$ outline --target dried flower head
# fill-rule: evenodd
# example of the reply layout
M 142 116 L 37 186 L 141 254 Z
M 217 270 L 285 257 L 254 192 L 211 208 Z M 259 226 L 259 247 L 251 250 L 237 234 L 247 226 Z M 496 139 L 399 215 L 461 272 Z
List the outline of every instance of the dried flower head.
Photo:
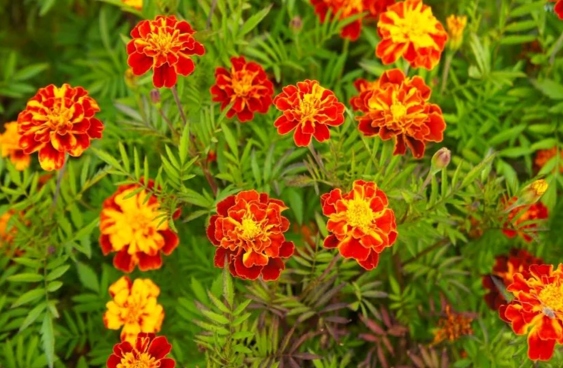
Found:
M 438 328 L 434 333 L 433 345 L 446 341 L 453 342 L 463 336 L 468 335 L 472 335 L 473 331 L 471 325 L 473 319 L 465 316 L 463 314 L 457 313 L 451 309 L 450 305 L 447 305 L 445 309 L 446 315 L 438 321 Z

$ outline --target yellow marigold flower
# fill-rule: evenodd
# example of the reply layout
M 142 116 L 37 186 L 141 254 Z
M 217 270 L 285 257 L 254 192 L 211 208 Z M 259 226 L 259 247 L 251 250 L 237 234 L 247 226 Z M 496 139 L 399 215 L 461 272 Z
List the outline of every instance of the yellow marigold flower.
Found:
M 450 41 L 449 45 L 451 49 L 455 50 L 459 49 L 463 41 L 463 33 L 465 28 L 467 24 L 467 16 L 458 16 L 451 14 L 447 19 L 447 28 L 448 34 Z
M 123 3 L 128 6 L 129 6 L 138 10 L 141 10 L 143 6 L 143 0 L 122 0 L 122 4 Z
M 123 276 L 116 282 L 110 286 L 109 292 L 113 300 L 106 304 L 107 310 L 103 317 L 106 328 L 116 330 L 122 328 L 121 335 L 121 340 L 129 342 L 133 344 L 138 334 L 142 332 L 149 333 L 159 332 L 164 318 L 164 311 L 162 306 L 157 303 L 157 298 L 160 293 L 160 288 L 149 279 L 137 279 L 132 283 L 128 276 Z
M 453 312 L 448 304 L 445 310 L 446 316 L 441 318 L 438 322 L 438 329 L 434 333 L 435 337 L 433 343 L 435 345 L 447 340 L 452 342 L 463 336 L 473 334 L 473 331 L 471 327 L 472 318 L 466 317 L 459 313 Z
M 18 132 L 18 126 L 17 122 L 5 123 L 5 132 L 0 135 L 0 152 L 2 157 L 8 157 L 9 155 L 10 160 L 17 170 L 22 171 L 29 167 L 30 163 L 30 155 L 25 153 L 19 144 L 20 136 Z

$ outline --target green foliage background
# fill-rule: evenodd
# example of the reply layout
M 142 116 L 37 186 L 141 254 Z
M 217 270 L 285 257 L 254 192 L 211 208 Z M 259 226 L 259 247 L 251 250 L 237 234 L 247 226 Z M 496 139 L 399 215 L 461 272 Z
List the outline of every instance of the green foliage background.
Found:
M 305 79 L 316 79 L 346 103 L 355 92 L 352 82 L 361 76 L 373 81 L 386 69 L 373 54 L 378 41 L 374 23 L 366 25 L 358 42 L 343 41 L 338 34 L 347 21 L 321 24 L 306 0 L 219 0 L 211 17 L 212 0 L 146 0 L 142 13 L 123 6 L 119 0 L 0 0 L 0 122 L 13 121 L 37 89 L 52 83 L 84 86 L 101 105 L 105 136 L 80 158 L 69 160 L 56 209 L 52 208 L 56 174 L 43 186 L 38 185 L 41 172 L 34 156 L 33 167 L 19 174 L 7 160 L 0 161 L 0 214 L 12 209 L 25 211 L 25 221 L 11 221 L 18 231 L 14 244 L 24 255 L 0 253 L 0 366 L 8 368 L 71 367 L 103 367 L 120 333 L 105 329 L 102 320 L 109 287 L 120 275 L 98 248 L 98 218 L 103 200 L 114 192 L 117 184 L 152 177 L 163 188 L 155 193 L 169 211 L 181 205 L 183 214 L 174 224 L 182 243 L 158 271 L 132 273 L 132 277 L 149 277 L 163 290 L 159 299 L 166 312 L 162 331 L 174 344 L 172 353 L 180 367 L 460 367 L 528 367 L 526 337 L 518 337 L 484 304 L 481 276 L 490 272 L 496 256 L 520 246 L 556 265 L 561 261 L 563 204 L 558 198 L 562 185 L 559 154 L 538 173 L 532 167 L 536 151 L 561 146 L 563 103 L 563 59 L 559 58 L 563 25 L 545 0 L 427 0 L 442 24 L 449 14 L 466 14 L 469 22 L 459 52 L 444 51 L 440 65 L 430 72 L 410 69 L 409 75 L 421 75 L 433 90 L 432 101 L 441 106 L 448 125 L 443 143 L 431 145 L 424 160 L 392 155 L 392 143 L 360 136 L 350 109 L 345 124 L 332 130 L 330 144 L 315 144 L 327 168 L 323 172 L 306 148 L 296 148 L 290 136 L 280 137 L 272 125 L 279 112 L 274 108 L 245 125 L 225 118 L 209 94 L 216 66 L 229 66 L 230 56 L 242 55 L 263 65 L 277 88 Z M 236 281 L 213 266 L 214 249 L 203 232 L 217 201 L 241 190 L 253 188 L 285 201 L 294 231 L 287 236 L 300 248 L 277 283 Z M 354 179 L 374 180 L 388 195 L 399 222 L 397 243 L 382 254 L 379 267 L 366 273 L 352 260 L 335 259 L 336 253 L 319 245 L 327 234 L 318 196 L 337 186 L 348 190 Z M 170 90 L 161 90 L 161 103 L 151 103 L 151 75 L 128 81 L 125 44 L 130 30 L 140 19 L 170 12 L 189 20 L 207 51 L 190 77 L 179 79 L 178 91 L 190 123 L 184 130 Z M 550 219 L 531 245 L 502 235 L 502 196 L 517 194 L 537 176 L 544 176 L 551 186 L 542 199 L 550 211 Z M 444 301 L 458 311 L 474 313 L 473 336 L 430 347 Z M 424 188 L 432 154 L 441 147 L 452 149 L 453 162 Z M 217 161 L 208 167 L 220 187 L 215 198 L 202 170 L 209 151 L 217 152 Z M 474 240 L 467 235 L 470 216 L 481 220 L 484 235 Z M 315 249 L 299 234 L 300 225 L 312 227 Z M 558 348 L 553 359 L 540 367 L 563 367 L 563 351 Z M 171 132 L 159 111 L 171 120 L 176 132 Z M 194 147 L 188 138 L 191 131 L 199 144 Z M 445 61 L 451 57 L 451 67 L 446 71 Z

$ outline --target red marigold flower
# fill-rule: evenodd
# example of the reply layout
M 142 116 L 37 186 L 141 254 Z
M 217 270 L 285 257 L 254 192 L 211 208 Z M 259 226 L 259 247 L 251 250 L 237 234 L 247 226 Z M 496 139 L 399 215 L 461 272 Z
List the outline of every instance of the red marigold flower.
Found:
M 5 132 L 0 135 L 0 149 L 1 157 L 8 157 L 17 170 L 22 171 L 29 167 L 31 159 L 30 155 L 26 154 L 20 145 L 19 141 L 21 137 L 18 131 L 18 123 L 16 122 L 5 123 Z
M 323 214 L 329 217 L 327 224 L 328 231 L 332 233 L 324 241 L 324 246 L 328 248 L 338 248 L 342 256 L 346 258 L 354 258 L 365 270 L 370 270 L 378 266 L 379 255 L 384 249 L 393 245 L 397 237 L 397 230 L 394 212 L 388 205 L 388 199 L 384 192 L 378 188 L 375 183 L 358 180 L 353 183 L 353 189 L 344 195 L 340 189 L 335 189 L 321 196 Z
M 511 324 L 512 328 L 517 335 L 528 335 L 528 357 L 533 361 L 539 360 L 548 361 L 552 356 L 556 342 L 560 344 L 563 342 L 563 264 L 560 264 L 555 270 L 553 265 L 534 265 L 529 266 L 529 274 L 528 278 L 521 273 L 514 274 L 514 282 L 506 289 L 513 294 L 514 298 L 508 305 L 501 306 L 499 310 L 500 317 L 505 321 Z
M 539 201 L 530 205 L 523 205 L 512 208 L 508 216 L 508 221 L 502 231 L 509 238 L 514 238 L 517 234 L 527 242 L 531 242 L 537 234 L 538 224 L 537 222 L 548 218 L 548 208 L 541 202 Z M 505 200 L 507 209 L 511 207 L 518 201 L 518 197 L 514 197 L 508 201 Z
M 401 70 L 393 69 L 385 72 L 375 85 L 361 92 L 356 103 L 363 115 L 356 118 L 359 122 L 359 129 L 366 137 L 379 135 L 381 139 L 386 140 L 394 138 L 395 142 L 394 154 L 405 154 L 407 147 L 411 149 L 415 158 L 423 157 L 427 142 L 441 142 L 446 125 L 439 106 L 428 102 L 430 98 L 431 91 L 422 78 L 416 76 L 411 79 L 405 76 Z
M 388 7 L 386 12 L 382 13 L 378 25 L 378 32 L 381 40 L 376 49 L 376 56 L 380 58 L 384 65 L 392 64 L 402 56 L 406 60 L 415 68 L 421 67 L 431 70 L 438 64 L 448 38 L 447 34 L 443 26 L 434 16 L 430 7 L 423 4 L 421 0 L 406 0 L 395 4 Z
M 342 38 L 347 38 L 353 41 L 357 40 L 361 33 L 363 18 L 369 18 L 376 19 L 387 7 L 395 2 L 395 0 L 309 0 L 315 9 L 315 13 L 319 16 L 321 22 L 325 22 L 328 11 L 330 10 L 333 19 L 339 13 L 339 19 L 342 20 L 366 12 L 370 12 L 367 16 L 359 18 L 353 22 L 345 26 L 342 30 L 340 34 Z
M 113 349 L 113 353 L 109 358 L 107 362 L 107 368 L 175 368 L 175 360 L 165 357 L 170 353 L 172 346 L 164 336 L 155 337 L 154 333 L 139 333 L 133 346 L 128 340 L 115 345 Z
M 231 118 L 236 114 L 240 122 L 246 122 L 252 120 L 255 112 L 264 114 L 267 113 L 272 101 L 274 91 L 272 82 L 268 78 L 263 68 L 258 64 L 254 62 L 246 62 L 245 57 L 231 58 L 232 67 L 230 71 L 224 68 L 218 67 L 215 72 L 216 84 L 211 87 L 211 92 L 213 95 L 213 101 L 217 102 L 221 102 L 221 110 L 224 110 L 230 103 L 234 103 L 227 113 L 227 117 Z
M 337 98 L 333 92 L 320 86 L 319 82 L 308 80 L 302 82 L 298 82 L 296 86 L 292 85 L 284 87 L 282 92 L 275 97 L 273 102 L 278 109 L 284 114 L 275 121 L 274 126 L 278 129 L 278 133 L 283 135 L 295 130 L 294 137 L 295 144 L 302 147 L 307 146 L 311 143 L 312 136 L 320 142 L 327 141 L 330 137 L 330 132 L 327 126 L 338 126 L 343 124 L 345 107 Z
M 101 110 L 97 103 L 83 87 L 74 88 L 65 83 L 61 88 L 52 85 L 39 89 L 36 95 L 29 100 L 25 110 L 18 115 L 18 132 L 21 136 L 19 143 L 25 154 L 29 154 L 39 151 L 39 161 L 42 168 L 47 171 L 57 170 L 63 167 L 66 152 L 75 157 L 80 156 L 90 145 L 90 140 L 102 138 L 103 125 L 94 115 Z
M 102 210 L 100 214 L 100 237 L 99 242 L 105 256 L 111 252 L 117 252 L 113 260 L 114 267 L 125 272 L 132 272 L 137 265 L 143 271 L 158 269 L 162 266 L 161 252 L 169 256 L 179 244 L 178 235 L 169 228 L 167 221 L 162 221 L 163 214 L 158 199 L 152 195 L 147 202 L 146 197 L 150 194 L 144 189 L 130 196 L 141 187 L 135 184 L 121 185 L 114 194 L 104 201 Z M 151 188 L 155 185 L 151 179 L 147 187 Z
M 292 256 L 294 251 L 294 242 L 286 241 L 284 233 L 288 230 L 290 222 L 280 214 L 287 208 L 282 200 L 272 199 L 266 194 L 251 190 L 240 192 L 236 195 L 230 196 L 217 204 L 217 215 L 212 215 L 207 231 L 208 238 L 217 248 L 214 261 L 216 267 L 224 267 L 225 259 L 226 258 L 231 274 L 236 277 L 254 280 L 261 276 L 266 281 L 278 279 L 285 266 L 281 258 L 288 258 Z
M 359 93 L 357 96 L 353 96 L 350 100 L 350 104 L 351 104 L 354 111 L 361 111 L 365 110 L 365 106 L 362 97 L 364 92 L 374 89 L 377 89 L 379 85 L 378 81 L 370 82 L 362 78 L 355 80 L 354 85 L 356 89 Z
M 537 151 L 536 156 L 534 161 L 535 167 L 538 171 L 544 167 L 548 162 L 555 158 L 559 151 L 560 157 L 560 161 L 563 162 L 563 151 L 557 147 L 554 147 L 550 149 L 541 150 Z M 563 163 L 560 163 L 559 169 L 560 173 L 563 173 Z
M 203 45 L 196 41 L 193 36 L 195 32 L 187 21 L 178 21 L 175 16 L 164 16 L 160 15 L 154 20 L 143 20 L 136 25 L 131 32 L 132 40 L 127 44 L 128 64 L 132 69 L 135 75 L 141 75 L 153 68 L 153 83 L 155 87 L 160 88 L 164 87 L 171 88 L 177 84 L 177 74 L 188 76 L 194 71 L 195 66 L 191 56 L 195 55 L 202 56 L 205 52 Z
M 551 2 L 555 2 L 554 11 L 561 20 L 563 20 L 563 0 L 548 0 Z
M 483 287 L 489 291 L 484 297 L 487 304 L 492 310 L 498 310 L 501 305 L 506 303 L 506 300 L 494 281 L 504 284 L 505 288 L 513 283 L 515 274 L 520 273 L 526 278 L 530 278 L 529 266 L 533 264 L 543 264 L 543 260 L 534 256 L 524 249 L 511 248 L 509 255 L 501 255 L 497 256 L 492 270 L 492 274 L 484 276 L 482 280 Z

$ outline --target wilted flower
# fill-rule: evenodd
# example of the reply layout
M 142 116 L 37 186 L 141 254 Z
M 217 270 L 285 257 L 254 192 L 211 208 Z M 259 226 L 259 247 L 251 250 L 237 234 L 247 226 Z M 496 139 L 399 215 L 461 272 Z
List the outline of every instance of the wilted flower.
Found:
M 436 152 L 432 158 L 431 163 L 432 170 L 435 174 L 436 173 L 446 168 L 449 164 L 451 160 L 451 152 L 448 148 L 444 147 L 442 148 Z
M 142 332 L 149 333 L 159 332 L 164 318 L 164 311 L 161 305 L 157 303 L 157 298 L 160 293 L 160 289 L 149 279 L 137 279 L 132 283 L 128 276 L 123 276 L 109 287 L 110 296 L 114 299 L 106 304 L 107 310 L 104 314 L 103 319 L 106 328 L 116 330 L 122 328 L 121 335 L 121 340 L 134 344 L 138 334 Z
M 375 183 L 358 180 L 353 183 L 353 188 L 350 192 L 343 194 L 341 189 L 335 189 L 321 196 L 321 202 L 323 214 L 329 217 L 327 224 L 327 229 L 331 234 L 324 241 L 324 247 L 329 248 L 337 248 L 342 256 L 346 258 L 354 258 L 363 268 L 370 270 L 377 267 L 380 252 L 393 245 L 397 237 L 397 230 L 394 211 L 388 207 L 388 199 L 384 192 L 378 188 Z
M 162 221 L 165 215 L 157 198 L 153 195 L 146 201 L 147 196 L 151 195 L 144 189 L 139 191 L 140 187 L 134 184 L 120 186 L 114 194 L 104 201 L 102 210 L 100 214 L 100 237 L 99 242 L 105 256 L 111 252 L 117 252 L 113 261 L 115 267 L 125 272 L 132 272 L 138 264 L 141 271 L 159 269 L 162 265 L 161 251 L 165 255 L 170 255 L 179 243 L 178 235 L 169 228 L 168 221 Z M 149 180 L 148 188 L 152 188 L 155 184 Z
M 127 51 L 129 55 L 128 63 L 135 75 L 142 75 L 153 68 L 153 83 L 156 88 L 166 87 L 171 88 L 177 84 L 177 74 L 188 76 L 194 71 L 195 65 L 191 57 L 195 55 L 202 56 L 205 52 L 203 45 L 196 41 L 193 36 L 195 32 L 187 21 L 178 21 L 175 16 L 157 16 L 155 20 L 144 20 L 137 24 L 131 32 L 132 39 L 127 46 Z
M 224 267 L 225 258 L 232 275 L 244 279 L 256 280 L 261 274 L 264 281 L 276 280 L 285 268 L 282 258 L 292 257 L 294 250 L 293 242 L 286 241 L 284 234 L 288 229 L 290 224 L 287 218 L 282 216 L 281 212 L 288 209 L 282 201 L 270 198 L 266 193 L 259 193 L 254 190 L 240 192 L 236 195 L 232 195 L 217 204 L 217 210 L 218 214 L 211 217 L 207 232 L 208 239 L 217 247 L 214 262 L 216 267 Z
M 160 93 L 158 89 L 152 89 L 150 93 L 151 102 L 156 105 L 157 104 L 159 104 L 161 100 L 161 97 Z
M 149 333 L 139 333 L 134 343 L 125 341 L 115 345 L 113 349 L 113 353 L 109 358 L 107 362 L 107 368 L 175 368 L 175 360 L 165 357 L 170 353 L 172 346 L 164 336 L 155 337 L 155 334 Z
M 309 146 L 313 137 L 320 142 L 327 141 L 330 137 L 330 132 L 328 126 L 338 126 L 343 124 L 345 107 L 337 98 L 333 92 L 320 86 L 319 82 L 308 80 L 302 82 L 298 82 L 296 86 L 292 85 L 284 87 L 282 92 L 275 97 L 273 101 L 277 108 L 284 114 L 276 120 L 274 124 L 278 131 L 278 133 L 283 135 L 295 130 L 294 136 L 294 140 L 297 146 Z
M 442 25 L 434 16 L 430 7 L 423 4 L 421 0 L 405 0 L 388 7 L 386 12 L 382 13 L 378 25 L 378 32 L 381 40 L 376 49 L 376 56 L 380 58 L 384 65 L 392 64 L 402 56 L 414 68 L 423 67 L 429 70 L 433 69 L 439 61 L 448 37 Z
M 29 167 L 31 159 L 30 155 L 26 154 L 21 147 L 19 142 L 21 137 L 18 131 L 18 123 L 16 122 L 5 123 L 5 132 L 0 135 L 0 151 L 2 157 L 8 157 L 17 170 L 22 171 Z
M 258 64 L 254 62 L 247 62 L 243 56 L 231 58 L 231 67 L 230 71 L 222 67 L 218 67 L 215 72 L 216 83 L 210 88 L 213 95 L 213 101 L 217 102 L 221 102 L 221 110 L 224 110 L 231 102 L 233 104 L 226 116 L 231 119 L 235 114 L 240 122 L 246 122 L 254 119 L 254 113 L 267 113 L 272 101 L 274 91 L 272 82 L 268 78 L 263 68 Z
M 520 200 L 516 197 L 514 197 L 506 202 L 505 207 L 511 209 L 508 215 L 508 222 L 504 224 L 503 232 L 507 237 L 512 238 L 519 234 L 526 242 L 530 242 L 533 240 L 532 235 L 537 235 L 538 220 L 543 220 L 548 218 L 548 208 L 541 202 L 537 202 L 533 204 L 513 206 Z M 529 222 L 534 221 L 533 224 Z
M 434 333 L 434 338 L 433 345 L 438 344 L 446 340 L 452 342 L 459 339 L 461 337 L 467 335 L 472 335 L 473 331 L 471 326 L 472 318 L 467 317 L 462 314 L 452 311 L 450 305 L 447 305 L 445 309 L 446 316 L 441 318 L 438 322 L 438 328 Z
M 501 318 L 509 324 L 517 335 L 528 335 L 528 357 L 532 360 L 548 361 L 552 357 L 556 343 L 563 343 L 563 267 L 561 263 L 556 269 L 551 265 L 530 265 L 529 270 L 530 274 L 526 276 L 518 272 L 514 277 L 514 282 L 506 288 L 515 298 L 507 305 L 501 306 L 499 312 Z
M 395 149 L 393 154 L 405 154 L 408 146 L 411 150 L 415 158 L 423 158 L 427 142 L 441 142 L 446 125 L 439 106 L 429 102 L 431 91 L 422 78 L 417 76 L 408 79 L 400 69 L 393 69 L 385 72 L 378 81 L 376 85 L 363 91 L 358 98 L 357 107 L 364 114 L 355 118 L 359 121 L 359 131 L 367 137 L 378 135 L 384 140 L 395 139 Z
M 20 145 L 26 154 L 30 154 L 39 151 L 39 161 L 42 168 L 47 171 L 57 170 L 63 168 L 66 152 L 75 157 L 81 156 L 84 150 L 88 148 L 92 139 L 102 139 L 103 124 L 94 115 L 101 110 L 97 103 L 92 97 L 88 96 L 88 92 L 82 87 L 72 87 L 65 83 L 61 88 L 52 85 L 39 89 L 36 95 L 29 100 L 25 110 L 18 115 L 18 131 L 21 136 Z
M 464 16 L 458 16 L 451 14 L 447 19 L 447 27 L 449 39 L 449 44 L 452 50 L 456 50 L 460 47 L 463 41 L 463 33 L 465 28 L 467 24 L 467 16 L 463 15 Z

